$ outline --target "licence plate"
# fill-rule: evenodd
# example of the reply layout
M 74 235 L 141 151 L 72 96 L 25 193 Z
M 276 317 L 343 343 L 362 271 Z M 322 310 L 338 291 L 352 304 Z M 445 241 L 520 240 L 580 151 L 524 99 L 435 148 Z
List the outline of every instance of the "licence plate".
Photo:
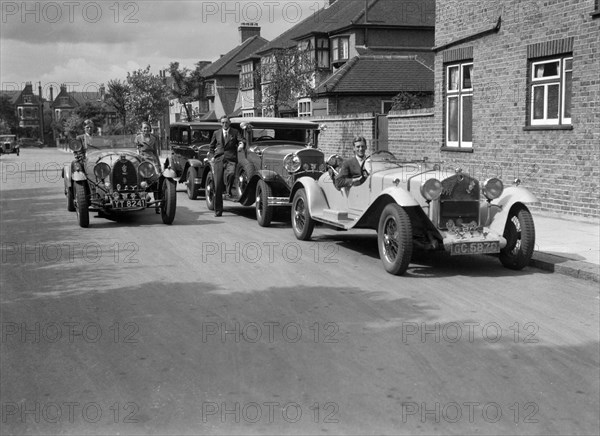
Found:
M 497 241 L 491 241 L 487 242 L 472 242 L 456 243 L 450 246 L 450 251 L 451 255 L 463 255 L 478 254 L 497 253 L 500 251 L 499 242 Z
M 112 202 L 113 209 L 114 208 L 122 209 L 131 208 L 135 208 L 146 207 L 146 201 L 143 199 L 138 199 L 130 200 L 132 199 L 128 200 L 116 200 Z

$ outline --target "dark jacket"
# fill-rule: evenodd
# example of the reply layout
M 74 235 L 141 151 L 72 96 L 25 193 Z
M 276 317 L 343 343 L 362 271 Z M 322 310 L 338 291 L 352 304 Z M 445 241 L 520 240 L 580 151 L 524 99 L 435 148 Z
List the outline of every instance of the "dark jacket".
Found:
M 213 134 L 212 139 L 209 145 L 209 151 L 214 154 L 215 159 L 216 158 L 223 156 L 225 160 L 237 162 L 237 149 L 240 141 L 243 142 L 243 139 L 238 131 L 230 127 L 228 133 L 227 138 L 224 138 L 222 129 L 216 130 Z
M 345 159 L 341 165 L 339 173 L 336 177 L 335 182 L 335 186 L 339 189 L 343 187 L 347 187 L 348 188 L 352 186 L 353 180 L 351 179 L 358 177 L 362 175 L 361 170 L 361 166 L 355 156 L 351 158 Z

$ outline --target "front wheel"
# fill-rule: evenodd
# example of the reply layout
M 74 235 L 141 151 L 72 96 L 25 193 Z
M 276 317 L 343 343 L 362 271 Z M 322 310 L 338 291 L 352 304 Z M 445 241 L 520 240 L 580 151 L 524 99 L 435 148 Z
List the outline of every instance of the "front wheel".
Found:
M 72 212 L 76 210 L 75 207 L 73 189 L 72 187 L 68 187 L 66 195 L 67 199 L 67 211 Z
M 512 209 L 509 214 L 503 236 L 507 239 L 507 244 L 500 252 L 499 258 L 504 267 L 515 270 L 520 270 L 528 265 L 534 251 L 535 239 L 535 229 L 533 219 L 531 214 L 527 208 L 520 206 Z
M 394 275 L 402 275 L 407 269 L 412 256 L 412 228 L 410 219 L 402 207 L 396 204 L 388 204 L 384 209 L 380 218 L 378 228 L 378 246 L 380 257 L 387 272 Z
M 198 196 L 198 185 L 196 182 L 197 172 L 194 167 L 189 167 L 187 174 L 187 190 L 188 198 L 192 200 L 196 200 Z
M 294 196 L 291 211 L 291 220 L 294 233 L 297 239 L 302 240 L 310 240 L 315 224 L 315 222 L 310 215 L 305 189 L 299 189 Z
M 162 190 L 161 218 L 164 224 L 170 225 L 174 221 L 176 209 L 176 186 L 175 182 L 169 179 L 165 179 L 163 183 Z
M 215 205 L 215 189 L 214 176 L 211 170 L 206 177 L 205 191 L 205 195 L 206 205 L 208 210 L 214 211 Z
M 85 228 L 89 227 L 89 204 L 84 185 L 80 183 L 76 183 L 75 187 L 76 209 L 78 221 L 80 227 Z
M 268 227 L 272 221 L 273 213 L 273 207 L 268 205 L 268 198 L 272 196 L 272 191 L 270 186 L 263 180 L 259 180 L 256 189 L 256 201 L 255 203 L 257 220 L 259 225 L 262 227 Z

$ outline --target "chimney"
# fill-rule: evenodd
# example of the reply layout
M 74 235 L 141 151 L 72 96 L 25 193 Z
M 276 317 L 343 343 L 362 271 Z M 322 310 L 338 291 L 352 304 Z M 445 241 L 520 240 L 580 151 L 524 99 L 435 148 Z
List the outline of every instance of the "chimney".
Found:
M 105 99 L 105 88 L 104 84 L 101 84 L 99 88 L 100 98 L 101 101 L 104 101 Z
M 244 43 L 248 39 L 254 36 L 260 36 L 260 32 L 261 28 L 258 25 L 258 23 L 242 23 L 238 28 L 240 36 L 240 43 Z
M 52 84 L 49 89 L 50 101 L 51 102 L 55 101 L 54 100 L 53 95 L 53 89 Z

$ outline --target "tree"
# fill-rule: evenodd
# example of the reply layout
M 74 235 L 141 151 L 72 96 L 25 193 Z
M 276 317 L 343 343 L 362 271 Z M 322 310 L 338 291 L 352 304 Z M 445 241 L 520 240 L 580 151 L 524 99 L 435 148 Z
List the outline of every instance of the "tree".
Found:
M 0 95 L 0 128 L 2 129 L 2 133 L 10 133 L 15 131 L 18 126 L 18 120 L 15 112 L 15 108 L 10 99 L 7 95 Z
M 83 132 L 83 125 L 84 119 L 77 115 L 73 114 L 65 120 L 63 126 L 64 130 L 64 134 L 69 138 L 73 138 L 77 135 Z
M 85 103 L 75 109 L 74 113 L 83 119 L 91 119 L 96 126 L 103 126 L 105 121 L 105 112 L 101 104 L 96 102 L 86 101 Z
M 128 83 L 116 79 L 114 80 L 110 80 L 107 85 L 107 93 L 105 98 L 105 102 L 116 110 L 122 125 L 125 126 L 127 122 L 126 114 L 127 116 L 126 102 L 128 93 L 129 95 L 130 89 Z
M 256 72 L 257 78 L 262 84 L 262 106 L 271 112 L 276 118 L 282 108 L 296 108 L 296 98 L 301 97 L 310 97 L 314 96 L 315 68 L 314 50 L 300 50 L 295 47 L 285 49 L 276 49 L 268 56 L 261 58 L 261 70 Z
M 433 107 L 433 94 L 428 92 L 414 92 L 402 91 L 394 97 L 392 101 L 393 103 L 391 110 L 395 110 L 418 109 L 422 108 Z
M 126 97 L 126 108 L 128 119 L 137 125 L 144 121 L 151 122 L 159 118 L 168 109 L 169 105 L 167 97 L 169 92 L 161 77 L 154 75 L 150 73 L 150 66 L 127 74 L 127 81 L 130 91 Z
M 204 85 L 204 79 L 200 74 L 200 70 L 207 64 L 204 62 L 198 62 L 195 69 L 191 71 L 187 68 L 179 69 L 179 62 L 172 62 L 169 67 L 169 72 L 174 81 L 174 85 L 171 91 L 171 96 L 179 101 L 179 102 L 185 109 L 188 122 L 189 121 L 193 120 L 195 116 L 192 109 L 188 104 L 199 99 L 200 91 Z

